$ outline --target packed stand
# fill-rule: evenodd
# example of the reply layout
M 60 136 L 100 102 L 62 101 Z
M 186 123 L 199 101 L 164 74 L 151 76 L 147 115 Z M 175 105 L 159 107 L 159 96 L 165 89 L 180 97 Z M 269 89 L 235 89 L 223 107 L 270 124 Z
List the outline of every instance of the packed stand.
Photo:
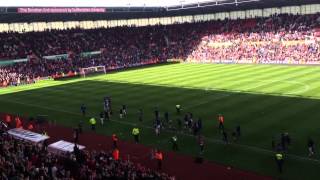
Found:
M 38 80 L 49 77 L 53 78 L 58 77 L 72 75 L 80 73 L 80 68 L 84 68 L 94 66 L 105 66 L 107 70 L 121 69 L 126 68 L 164 62 L 165 61 L 152 60 L 140 61 L 142 60 L 128 61 L 113 60 L 102 56 L 96 57 L 79 57 L 71 59 L 48 60 L 44 59 L 38 60 L 35 62 L 26 62 L 18 63 L 6 66 L 0 67 L 0 87 L 13 86 L 17 85 L 34 83 Z
M 122 27 L 107 29 L 92 29 L 90 30 L 76 29 L 60 31 L 32 32 L 19 34 L 20 33 L 4 33 L 0 34 L 0 38 L 4 40 L 0 42 L 0 59 L 15 59 L 19 58 L 32 57 L 33 61 L 24 62 L 2 67 L 0 67 L 0 86 L 14 85 L 33 82 L 40 78 L 64 73 L 75 72 L 79 72 L 79 68 L 101 65 L 105 65 L 107 69 L 116 69 L 147 64 L 163 62 L 171 58 L 178 58 L 185 59 L 189 49 L 195 45 L 194 39 L 200 39 L 194 34 L 193 38 L 183 38 L 190 34 L 193 34 L 192 25 L 187 24 L 184 26 L 174 25 L 167 29 L 165 26 L 157 26 L 137 28 L 138 27 Z M 72 54 L 68 61 L 62 60 L 47 60 L 43 57 L 49 55 L 57 55 L 59 54 Z M 79 57 L 81 52 L 101 51 L 100 57 Z M 186 26 L 190 26 L 187 31 L 182 29 Z M 174 36 L 179 33 L 183 36 Z
M 201 62 L 224 62 L 228 61 L 237 63 L 241 62 L 254 63 L 271 63 L 300 64 L 319 63 L 320 55 L 320 14 L 315 15 L 307 15 L 303 16 L 293 15 L 280 15 L 267 18 L 263 18 L 244 20 L 238 20 L 234 21 L 230 20 L 221 21 L 208 26 L 208 31 L 207 35 L 203 36 L 201 42 L 198 46 L 188 57 L 188 61 Z
M 2 132 L 0 135 L 0 179 L 55 179 L 126 179 L 132 180 L 141 179 L 154 179 L 173 180 L 174 178 L 167 175 L 167 174 L 148 169 L 138 164 L 133 164 L 132 162 L 121 160 L 113 160 L 111 153 L 104 152 L 74 151 L 77 153 L 69 154 L 66 156 L 59 156 L 48 152 L 46 142 L 41 146 L 37 145 L 33 145 L 29 143 L 14 139 Z
M 272 17 L 241 20 L 229 20 L 179 24 L 162 26 L 162 25 L 142 27 L 123 27 L 92 29 L 86 30 L 82 29 L 54 30 L 42 32 L 12 33 L 0 33 L 0 60 L 13 59 L 31 57 L 38 60 L 14 64 L 0 68 L 0 86 L 14 85 L 34 82 L 39 78 L 61 74 L 78 72 L 80 68 L 96 65 L 104 65 L 108 69 L 116 69 L 152 63 L 164 62 L 170 59 L 181 59 L 193 62 L 203 62 L 264 63 L 307 64 L 320 64 L 320 14 L 312 15 L 277 15 Z M 43 60 L 45 55 L 70 54 L 69 60 Z M 100 51 L 101 55 L 97 57 L 80 57 L 78 54 L 91 51 Z
M 190 43 L 193 39 L 197 39 L 196 34 L 193 34 L 193 28 L 198 25 L 186 24 L 184 25 L 158 26 L 136 27 L 119 27 L 104 29 L 106 28 L 91 29 L 87 30 L 81 29 L 57 30 L 50 30 L 43 32 L 11 33 L 0 33 L 0 60 L 26 58 L 27 56 L 34 55 L 40 57 L 48 55 L 66 54 L 71 52 L 77 54 L 83 52 L 105 50 L 105 57 L 112 60 L 131 61 L 157 59 L 162 60 L 171 57 L 183 57 L 188 49 L 195 45 L 194 43 Z M 180 49 L 178 47 L 183 45 L 187 45 Z M 191 35 L 196 36 L 194 37 L 185 38 Z

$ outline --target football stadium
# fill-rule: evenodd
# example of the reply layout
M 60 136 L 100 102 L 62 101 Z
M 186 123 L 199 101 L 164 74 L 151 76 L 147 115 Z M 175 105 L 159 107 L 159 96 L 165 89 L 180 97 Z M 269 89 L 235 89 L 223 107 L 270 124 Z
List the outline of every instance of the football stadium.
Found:
M 77 179 L 89 180 L 119 179 L 138 180 L 143 179 L 184 180 L 313 180 L 320 179 L 320 81 L 320 0 L 314 0 L 107 0 L 11 0 L 0 2 L 0 179 L 8 180 Z

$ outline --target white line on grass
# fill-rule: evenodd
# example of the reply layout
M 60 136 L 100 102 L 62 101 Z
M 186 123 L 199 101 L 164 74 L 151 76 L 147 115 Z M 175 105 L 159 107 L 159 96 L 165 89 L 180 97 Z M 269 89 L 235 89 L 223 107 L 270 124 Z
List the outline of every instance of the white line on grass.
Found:
M 31 106 L 36 107 L 42 109 L 53 110 L 51 111 L 61 112 L 74 115 L 81 116 L 81 114 L 73 112 L 67 111 L 61 109 L 51 108 L 33 104 L 29 104 L 21 102 L 9 100 L 6 100 L 0 99 L 0 101 L 14 103 L 23 105 L 27 106 Z M 276 152 L 267 149 L 251 146 L 248 145 L 231 143 L 231 144 L 228 145 L 239 147 L 252 150 L 258 152 L 266 153 L 271 154 L 275 153 Z M 310 162 L 320 163 L 320 160 L 314 159 L 309 158 L 292 154 L 287 154 L 285 155 L 295 160 L 312 161 Z M 126 121 L 121 121 L 111 120 L 111 121 L 116 123 L 125 125 L 136 126 L 136 123 L 134 123 Z M 195 136 L 181 132 L 179 132 L 171 130 L 162 130 L 164 131 L 172 133 L 178 134 L 189 137 L 195 137 Z M 213 143 L 218 144 L 223 144 L 225 143 L 221 140 L 205 137 L 206 140 Z M 141 125 L 138 126 L 149 129 L 154 129 L 153 127 L 139 124 Z

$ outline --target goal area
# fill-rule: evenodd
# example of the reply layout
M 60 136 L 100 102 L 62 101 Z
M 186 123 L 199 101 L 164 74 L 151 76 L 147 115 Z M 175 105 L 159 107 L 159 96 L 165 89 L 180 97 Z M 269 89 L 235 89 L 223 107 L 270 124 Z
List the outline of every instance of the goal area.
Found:
M 80 68 L 80 75 L 83 77 L 85 77 L 92 74 L 97 74 L 102 73 L 106 74 L 106 70 L 105 66 L 91 66 L 93 67 Z

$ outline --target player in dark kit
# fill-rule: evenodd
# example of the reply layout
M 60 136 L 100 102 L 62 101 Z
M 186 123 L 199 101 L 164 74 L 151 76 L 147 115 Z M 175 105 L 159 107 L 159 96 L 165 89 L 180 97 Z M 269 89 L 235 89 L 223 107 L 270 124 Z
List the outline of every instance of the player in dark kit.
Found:
M 241 129 L 239 124 L 236 128 L 236 134 L 238 138 L 241 136 Z
M 155 118 L 158 119 L 159 119 L 159 111 L 157 107 L 156 107 L 154 112 L 155 114 Z
M 275 150 L 276 148 L 276 142 L 274 137 L 273 136 L 271 142 L 272 150 Z
M 139 112 L 139 121 L 142 121 L 143 119 L 143 111 L 140 107 Z
M 169 113 L 167 112 L 165 112 L 164 117 L 167 124 L 169 121 Z
M 83 121 L 81 119 L 78 124 L 79 135 L 80 133 L 81 135 L 83 128 L 82 129 L 83 126 Z
M 86 114 L 86 107 L 83 103 L 80 108 L 81 111 L 83 116 L 87 115 Z
M 307 145 L 308 147 L 309 155 L 308 156 L 310 157 L 314 155 L 315 153 L 315 147 L 314 149 L 315 145 L 314 141 L 310 138 L 309 137 Z
M 228 137 L 226 131 L 223 131 L 222 133 L 223 137 L 222 137 L 224 142 L 227 144 L 228 144 Z
M 127 109 L 126 105 L 122 105 L 123 114 L 125 117 L 127 113 Z
M 231 134 L 233 142 L 237 142 L 238 139 L 237 134 L 234 130 Z
M 116 134 L 112 134 L 113 148 L 117 148 L 117 146 L 118 138 Z
M 198 130 L 200 134 L 203 126 L 202 125 L 202 120 L 200 117 L 197 122 Z
M 187 113 L 184 117 L 184 123 L 186 130 L 188 128 L 189 118 L 188 114 Z
M 180 118 L 177 119 L 178 128 L 181 132 L 182 126 L 182 122 Z
M 172 149 L 175 151 L 179 150 L 178 149 L 178 144 L 177 143 L 178 139 L 176 135 L 171 138 L 172 144 Z
M 104 116 L 105 120 L 110 120 L 110 112 L 106 111 L 104 111 Z

